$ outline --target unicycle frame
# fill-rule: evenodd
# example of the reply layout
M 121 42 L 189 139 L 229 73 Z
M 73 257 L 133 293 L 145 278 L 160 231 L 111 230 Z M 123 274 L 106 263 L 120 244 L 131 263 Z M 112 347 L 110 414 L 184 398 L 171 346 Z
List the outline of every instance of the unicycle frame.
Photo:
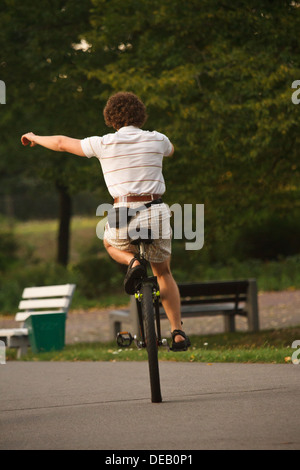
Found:
M 141 340 L 140 338 L 140 347 L 146 347 L 145 334 L 143 313 L 142 308 L 141 295 L 142 285 L 150 285 L 152 288 L 153 301 L 156 332 L 157 342 L 158 346 L 164 345 L 161 336 L 160 311 L 159 312 L 160 304 L 159 300 L 160 298 L 160 294 L 156 276 L 147 276 L 141 280 L 136 282 L 135 291 L 135 296 L 137 308 L 139 324 Z M 144 241 L 139 241 L 138 245 L 139 251 L 137 257 L 140 263 L 144 265 L 147 273 L 148 262 L 146 260 L 144 256 L 145 250 Z

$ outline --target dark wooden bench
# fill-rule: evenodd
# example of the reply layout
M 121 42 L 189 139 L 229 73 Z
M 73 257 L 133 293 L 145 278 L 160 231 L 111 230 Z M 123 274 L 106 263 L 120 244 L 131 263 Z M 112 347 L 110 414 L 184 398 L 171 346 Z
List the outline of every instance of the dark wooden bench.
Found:
M 248 328 L 251 332 L 259 330 L 258 313 L 257 288 L 255 280 L 245 280 L 243 281 L 227 281 L 178 284 L 181 298 L 181 314 L 183 318 L 186 317 L 220 315 L 224 315 L 224 321 L 225 331 L 235 331 L 235 315 L 247 317 L 248 323 Z M 162 308 L 161 317 L 166 318 L 164 310 Z
M 226 281 L 217 281 L 190 283 L 178 283 L 181 299 L 181 312 L 182 318 L 189 317 L 212 316 L 223 315 L 225 332 L 230 332 L 235 331 L 235 317 L 239 315 L 247 318 L 248 326 L 249 331 L 259 331 L 259 314 L 258 309 L 257 286 L 255 278 L 248 280 Z M 111 339 L 116 338 L 116 333 L 122 330 L 122 323 L 125 321 L 130 321 L 132 334 L 138 333 L 138 326 L 136 305 L 134 297 L 132 296 L 129 310 L 125 309 L 115 310 L 110 313 L 110 331 Z M 167 318 L 163 308 L 161 307 L 161 318 Z

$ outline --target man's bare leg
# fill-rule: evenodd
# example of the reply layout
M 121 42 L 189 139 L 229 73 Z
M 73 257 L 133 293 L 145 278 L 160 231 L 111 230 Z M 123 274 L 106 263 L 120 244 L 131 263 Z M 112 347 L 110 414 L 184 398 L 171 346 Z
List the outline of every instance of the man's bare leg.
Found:
M 129 265 L 130 262 L 134 256 L 135 255 L 131 252 L 118 249 L 112 246 L 105 240 L 104 241 L 104 246 L 111 257 L 113 259 L 119 263 L 122 264 Z M 137 260 L 133 265 L 133 267 L 139 264 Z
M 178 330 L 182 330 L 181 321 L 181 310 L 180 295 L 178 287 L 172 275 L 170 268 L 170 258 L 165 261 L 160 263 L 155 263 L 151 262 L 151 266 L 154 276 L 157 276 L 157 280 L 159 285 L 160 291 L 161 300 L 166 313 L 171 325 L 171 331 Z M 179 335 L 176 335 L 174 340 L 177 342 L 183 341 L 185 338 Z

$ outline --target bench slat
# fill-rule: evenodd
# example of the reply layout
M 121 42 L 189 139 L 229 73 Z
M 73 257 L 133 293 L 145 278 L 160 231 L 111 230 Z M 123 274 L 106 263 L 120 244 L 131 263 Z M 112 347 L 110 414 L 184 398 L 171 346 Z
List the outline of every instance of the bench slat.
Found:
M 0 337 L 4 337 L 19 336 L 28 335 L 28 329 L 26 328 L 12 328 L 8 329 L 0 329 Z
M 202 296 L 221 295 L 225 295 L 244 294 L 247 292 L 249 281 L 245 280 L 246 281 L 222 281 L 214 282 L 192 283 L 179 283 L 178 285 L 181 297 L 196 296 Z
M 69 305 L 69 298 L 57 298 L 53 299 L 38 299 L 22 300 L 19 304 L 19 309 L 22 310 L 37 309 L 50 308 L 54 308 L 67 309 Z
M 203 305 L 202 303 L 201 307 L 196 305 L 190 305 L 182 306 L 181 308 L 181 312 L 195 312 L 200 311 L 210 312 L 217 311 L 221 312 L 226 311 L 235 311 L 235 304 L 233 303 L 229 303 L 227 304 L 214 304 L 206 305 L 208 304 Z
M 49 314 L 57 314 L 61 313 L 64 314 L 66 313 L 65 309 L 64 311 L 58 310 L 45 310 L 41 311 L 36 311 L 22 312 L 18 312 L 15 317 L 15 321 L 20 322 L 24 322 L 28 317 L 32 315 Z
M 212 305 L 214 304 L 206 305 L 181 305 L 181 316 L 196 316 L 217 315 L 221 315 L 228 314 L 232 313 L 242 315 L 247 315 L 243 308 L 235 308 L 235 303 L 229 304 L 218 304 Z M 162 306 L 160 309 L 160 314 L 161 318 L 165 318 L 166 314 Z
M 58 285 L 33 287 L 25 288 L 22 295 L 22 298 L 25 299 L 42 298 L 51 297 L 72 296 L 74 292 L 75 288 L 75 284 L 67 284 L 65 285 Z
M 128 318 L 129 311 L 125 309 L 121 310 L 114 310 L 110 312 L 110 315 L 114 315 L 126 318 L 127 316 Z
M 247 300 L 246 296 L 238 296 L 238 298 L 237 299 L 233 297 L 225 297 L 224 296 L 217 298 L 218 297 L 208 298 L 203 298 L 199 299 L 191 298 L 183 298 L 181 301 L 181 305 L 188 305 L 199 304 L 197 305 L 206 304 L 214 304 L 227 302 L 232 303 L 236 303 L 234 302 L 238 301 L 238 304 L 243 303 Z

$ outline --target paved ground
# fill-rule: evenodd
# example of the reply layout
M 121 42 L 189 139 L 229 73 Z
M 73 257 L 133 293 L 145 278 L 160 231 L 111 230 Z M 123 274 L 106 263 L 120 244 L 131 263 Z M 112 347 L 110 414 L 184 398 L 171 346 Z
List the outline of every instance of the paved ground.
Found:
M 299 377 L 300 366 L 272 364 L 242 364 L 164 363 L 160 364 L 163 402 L 159 404 L 151 404 L 147 363 L 93 363 L 89 362 L 73 363 L 12 362 L 0 367 L 0 449 L 50 449 L 155 450 L 229 449 L 300 449 L 299 425 L 300 403 Z

